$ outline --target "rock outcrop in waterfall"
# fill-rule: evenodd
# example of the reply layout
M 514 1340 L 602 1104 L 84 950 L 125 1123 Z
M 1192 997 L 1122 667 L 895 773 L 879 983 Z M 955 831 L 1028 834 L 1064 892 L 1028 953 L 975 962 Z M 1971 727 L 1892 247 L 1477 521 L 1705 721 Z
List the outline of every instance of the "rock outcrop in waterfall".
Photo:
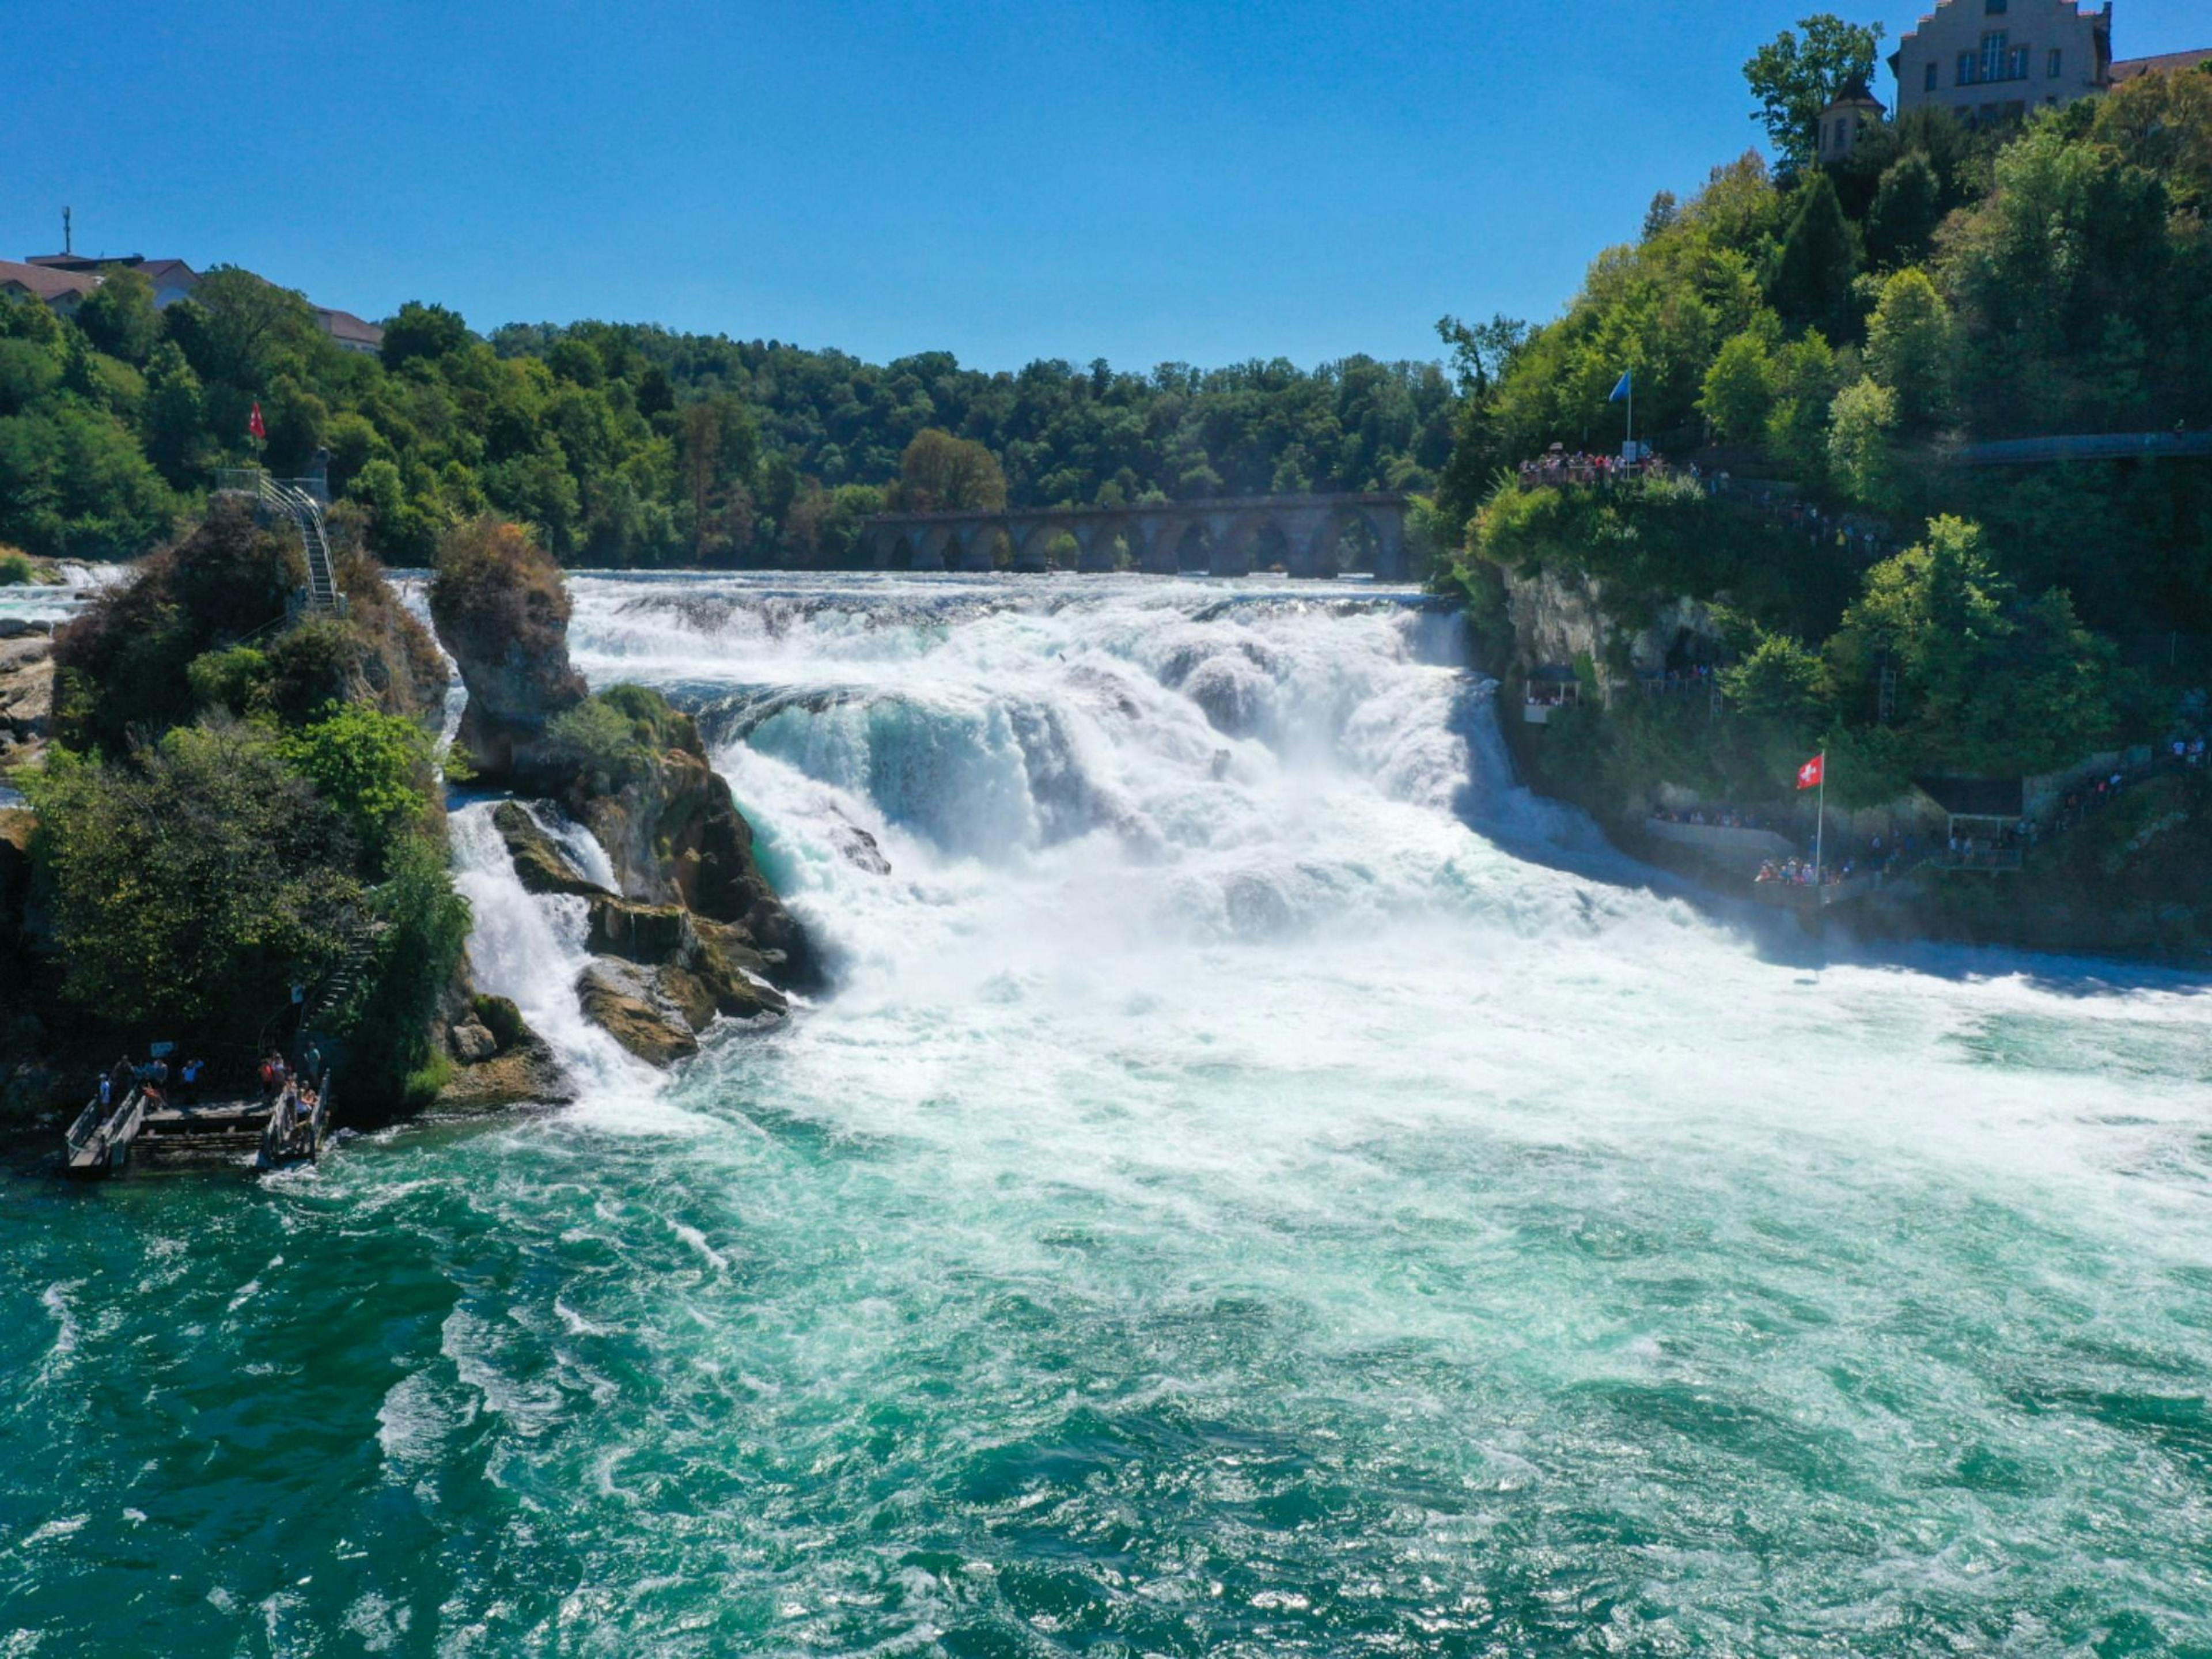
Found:
M 812 988 L 819 971 L 805 933 L 758 869 L 750 829 L 709 762 L 696 724 L 654 690 L 624 685 L 592 696 L 569 660 L 566 635 L 570 605 L 557 565 L 513 527 L 487 524 L 451 540 L 430 592 L 432 616 L 470 693 L 459 738 L 478 776 L 581 825 L 605 852 L 611 881 L 589 876 L 520 800 L 497 808 L 494 821 L 523 885 L 532 892 L 581 896 L 589 904 L 589 960 L 574 988 L 583 1012 L 632 1054 L 664 1066 L 697 1050 L 697 1036 L 718 1018 L 764 1022 L 787 1012 L 787 991 Z

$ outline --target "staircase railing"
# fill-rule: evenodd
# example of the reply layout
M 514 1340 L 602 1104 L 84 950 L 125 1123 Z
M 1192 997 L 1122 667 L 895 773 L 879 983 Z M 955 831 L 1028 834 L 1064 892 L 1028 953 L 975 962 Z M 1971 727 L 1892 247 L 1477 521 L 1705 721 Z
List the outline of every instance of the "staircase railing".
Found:
M 304 608 L 309 614 L 344 615 L 345 599 L 338 586 L 320 501 L 300 482 L 279 480 L 260 469 L 222 469 L 216 475 L 217 490 L 252 495 L 260 507 L 289 519 L 301 538 L 308 576 Z

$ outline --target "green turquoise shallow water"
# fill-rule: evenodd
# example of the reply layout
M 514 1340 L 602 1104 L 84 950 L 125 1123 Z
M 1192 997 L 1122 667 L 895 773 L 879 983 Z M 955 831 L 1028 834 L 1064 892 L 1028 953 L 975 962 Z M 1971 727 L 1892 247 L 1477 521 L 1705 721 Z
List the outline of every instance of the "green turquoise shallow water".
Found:
M 1508 849 L 1551 821 L 1490 781 L 1483 750 L 1407 738 L 1465 731 L 1464 680 L 1419 621 L 1388 605 L 1207 617 L 1204 589 L 1116 590 L 1086 611 L 921 617 L 867 589 L 757 635 L 763 596 L 584 583 L 586 666 L 711 690 L 698 642 L 727 639 L 733 696 L 896 679 L 901 690 L 726 725 L 723 759 L 784 882 L 839 952 L 841 993 L 774 1034 L 732 1034 L 664 1087 L 563 1030 L 587 1097 L 563 1111 L 352 1138 L 310 1171 L 136 1178 L 81 1192 L 24 1166 L 0 1182 L 0 1654 L 2212 1653 L 2212 1007 L 2184 981 L 1930 952 L 1901 965 L 1791 965 L 1674 902 L 1532 862 Z M 556 1020 L 567 923 L 477 861 L 480 967 Z M 1240 735 L 1176 709 L 1194 677 L 1148 652 L 1231 650 L 1300 700 Z M 1005 805 L 988 764 L 1010 744 L 1033 802 L 1079 774 L 1093 819 L 953 842 L 947 792 L 972 830 Z M 882 878 L 838 856 L 836 823 L 866 824 L 894 867 Z M 1060 715 L 1062 769 L 1041 764 L 1021 696 Z

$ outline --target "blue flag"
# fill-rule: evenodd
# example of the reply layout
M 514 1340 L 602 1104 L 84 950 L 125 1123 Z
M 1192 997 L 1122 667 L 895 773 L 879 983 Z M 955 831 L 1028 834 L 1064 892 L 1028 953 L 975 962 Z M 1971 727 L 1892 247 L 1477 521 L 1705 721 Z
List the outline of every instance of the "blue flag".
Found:
M 1632 395 L 1632 372 L 1625 372 L 1608 398 L 1608 402 L 1619 402 Z

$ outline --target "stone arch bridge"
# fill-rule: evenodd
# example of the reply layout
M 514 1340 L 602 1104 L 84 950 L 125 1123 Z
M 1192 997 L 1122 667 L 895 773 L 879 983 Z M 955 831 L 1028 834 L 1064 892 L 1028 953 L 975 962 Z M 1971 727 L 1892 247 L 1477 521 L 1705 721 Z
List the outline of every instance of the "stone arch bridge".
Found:
M 1077 570 L 1089 574 L 1127 568 L 1149 574 L 1204 573 L 1217 576 L 1243 575 L 1262 565 L 1281 564 L 1294 577 L 1324 578 L 1339 574 L 1340 549 L 1346 530 L 1358 528 L 1370 549 L 1373 574 L 1381 580 L 1403 580 L 1407 574 L 1405 495 L 1374 493 L 1250 497 L 1116 507 L 881 514 L 866 522 L 863 541 L 876 568 L 988 572 L 999 568 L 1001 538 L 1012 572 L 1043 572 L 1050 568 L 1050 550 L 1064 534 L 1074 542 Z

